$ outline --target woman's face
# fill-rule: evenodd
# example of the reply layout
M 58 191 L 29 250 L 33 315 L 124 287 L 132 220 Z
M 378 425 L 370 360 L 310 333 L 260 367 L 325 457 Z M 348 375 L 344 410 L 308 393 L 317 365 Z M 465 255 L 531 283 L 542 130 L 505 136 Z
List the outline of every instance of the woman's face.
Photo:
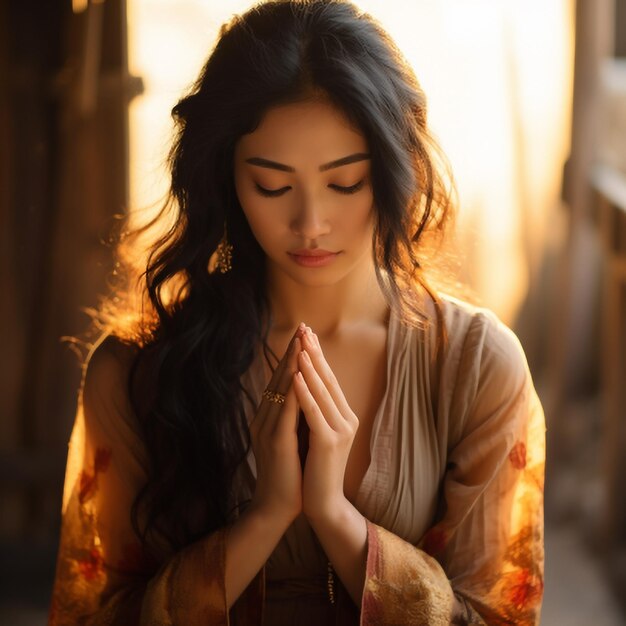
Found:
M 254 131 L 241 137 L 236 146 L 234 158 L 234 176 L 237 195 L 252 231 L 267 256 L 270 271 L 282 272 L 298 283 L 311 286 L 333 284 L 345 277 L 358 266 L 371 261 L 374 216 L 368 145 L 363 135 L 353 127 L 343 113 L 325 100 L 308 100 L 271 108 Z

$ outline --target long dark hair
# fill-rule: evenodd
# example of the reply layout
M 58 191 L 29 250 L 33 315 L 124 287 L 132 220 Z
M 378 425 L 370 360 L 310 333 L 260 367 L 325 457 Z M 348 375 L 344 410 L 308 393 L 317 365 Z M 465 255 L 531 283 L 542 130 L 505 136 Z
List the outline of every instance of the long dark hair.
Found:
M 248 225 L 234 192 L 233 155 L 237 139 L 255 129 L 265 112 L 273 105 L 297 101 L 320 92 L 344 112 L 367 139 L 372 165 L 372 183 L 376 216 L 373 249 L 378 279 L 391 307 L 405 319 L 420 320 L 419 293 L 430 292 L 421 263 L 427 233 L 441 231 L 452 210 L 437 151 L 426 127 L 426 99 L 409 65 L 378 23 L 349 2 L 317 0 L 263 2 L 223 26 L 216 45 L 192 89 L 172 110 L 178 131 L 170 154 L 171 186 L 169 198 L 156 222 L 169 216 L 172 226 L 154 245 L 142 276 L 143 301 L 134 309 L 141 312 L 134 328 L 133 342 L 138 346 L 130 391 L 152 467 L 148 482 L 136 498 L 132 514 L 134 526 L 145 542 L 154 531 L 166 534 L 174 547 L 180 547 L 233 520 L 231 485 L 235 470 L 247 454 L 250 443 L 244 405 L 247 392 L 239 381 L 253 361 L 256 346 L 266 346 L 270 320 L 265 288 L 265 258 Z M 232 267 L 228 273 L 209 271 L 211 260 L 225 231 L 234 249 Z M 113 334 L 123 335 L 119 316 L 110 316 Z

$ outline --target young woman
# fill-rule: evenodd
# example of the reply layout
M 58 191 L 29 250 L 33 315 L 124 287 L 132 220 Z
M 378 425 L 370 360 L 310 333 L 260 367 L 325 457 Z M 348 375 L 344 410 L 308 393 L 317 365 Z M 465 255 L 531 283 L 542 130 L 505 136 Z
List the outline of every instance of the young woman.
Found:
M 543 589 L 542 503 L 544 420 L 519 341 L 493 314 L 429 288 L 425 273 L 441 259 L 427 253 L 427 242 L 447 224 L 451 208 L 427 127 L 424 93 L 394 44 L 376 22 L 347 2 L 311 0 L 261 3 L 225 27 L 193 90 L 173 108 L 179 132 L 171 154 L 171 201 L 160 217 L 172 225 L 154 247 L 143 276 L 145 299 L 128 331 L 128 312 L 109 315 L 108 329 L 89 355 L 68 457 L 60 551 L 51 612 L 51 624 L 397 624 L 537 624 Z

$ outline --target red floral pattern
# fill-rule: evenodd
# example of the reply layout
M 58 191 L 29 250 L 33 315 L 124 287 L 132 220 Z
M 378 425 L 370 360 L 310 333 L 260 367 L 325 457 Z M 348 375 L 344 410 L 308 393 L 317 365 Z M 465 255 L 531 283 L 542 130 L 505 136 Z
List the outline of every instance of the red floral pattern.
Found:
M 509 459 L 512 464 L 516 469 L 521 470 L 526 467 L 527 451 L 525 443 L 519 440 L 513 447 L 509 455 Z
M 543 583 L 542 579 L 534 575 L 527 569 L 522 569 L 510 575 L 505 591 L 508 601 L 517 611 L 524 611 L 536 606 L 541 601 L 543 590 Z
M 90 582 L 91 582 L 99 578 L 104 572 L 104 564 L 102 552 L 99 547 L 93 547 L 84 559 L 80 559 L 78 562 L 78 569 L 83 578 Z
M 85 470 L 81 471 L 79 479 L 79 501 L 81 505 L 92 499 L 97 491 L 97 484 L 98 474 L 106 472 L 110 464 L 112 454 L 112 450 L 109 448 L 97 447 L 94 457 L 94 467 L 93 471 Z

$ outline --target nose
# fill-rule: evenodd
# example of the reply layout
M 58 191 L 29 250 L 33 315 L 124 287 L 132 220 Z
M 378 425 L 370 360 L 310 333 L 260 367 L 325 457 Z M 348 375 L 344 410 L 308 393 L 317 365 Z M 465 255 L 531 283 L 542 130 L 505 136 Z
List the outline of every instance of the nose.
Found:
M 302 238 L 308 240 L 314 240 L 330 232 L 330 224 L 322 202 L 307 194 L 301 194 L 297 200 L 298 205 L 292 220 L 291 225 L 292 232 Z

